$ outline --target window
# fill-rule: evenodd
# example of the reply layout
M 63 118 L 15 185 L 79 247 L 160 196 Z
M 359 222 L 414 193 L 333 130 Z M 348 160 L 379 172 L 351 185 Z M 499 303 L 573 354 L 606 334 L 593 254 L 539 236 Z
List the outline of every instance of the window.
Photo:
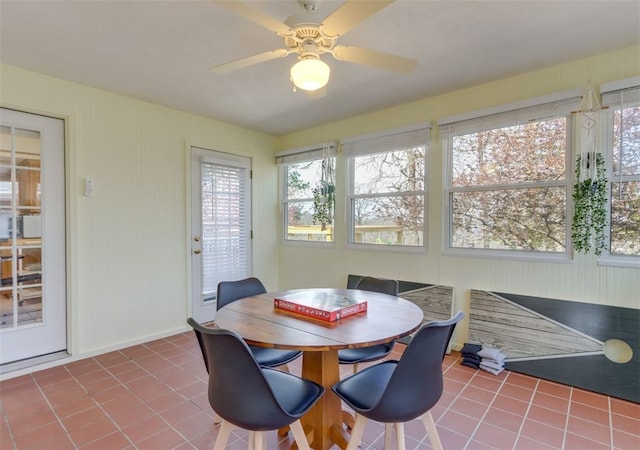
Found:
M 344 152 L 347 159 L 349 183 L 348 202 L 349 244 L 361 245 L 424 248 L 425 240 L 426 151 L 429 141 L 430 128 L 422 125 L 411 129 L 399 131 L 376 137 L 358 138 L 343 143 Z
M 602 86 L 602 102 L 605 113 L 605 154 L 607 159 L 610 187 L 609 255 L 621 257 L 640 256 L 640 77 Z
M 281 166 L 281 196 L 283 204 L 284 241 L 295 241 L 333 242 L 334 238 L 335 178 L 334 173 L 336 148 L 335 144 L 330 143 L 320 147 L 316 146 L 308 148 L 287 151 L 276 155 L 276 162 Z
M 538 257 L 567 258 L 569 245 L 568 202 L 570 190 L 570 144 L 572 133 L 571 111 L 576 109 L 580 100 L 579 93 L 574 91 L 471 114 L 467 117 L 448 118 L 439 122 L 447 158 L 446 210 L 448 239 L 447 249 L 465 251 Z

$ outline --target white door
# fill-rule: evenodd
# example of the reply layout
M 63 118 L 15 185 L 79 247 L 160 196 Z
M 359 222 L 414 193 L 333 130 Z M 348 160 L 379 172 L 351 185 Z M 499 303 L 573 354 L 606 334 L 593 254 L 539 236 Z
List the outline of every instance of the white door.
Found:
M 191 237 L 192 267 L 192 317 L 199 322 L 213 321 L 216 309 L 216 292 L 218 282 L 247 278 L 251 273 L 251 195 L 251 160 L 248 158 L 192 147 L 191 152 L 191 220 L 192 224 Z
M 0 363 L 4 364 L 66 350 L 65 216 L 64 147 L 64 124 L 62 120 L 0 108 L 0 307 L 1 313 L 0 336 Z

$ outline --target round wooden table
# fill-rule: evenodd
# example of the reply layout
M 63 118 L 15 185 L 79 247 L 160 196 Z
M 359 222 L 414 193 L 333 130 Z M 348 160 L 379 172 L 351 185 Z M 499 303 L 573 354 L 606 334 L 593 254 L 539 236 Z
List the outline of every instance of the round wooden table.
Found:
M 320 400 L 301 420 L 305 429 L 313 429 L 311 447 L 318 450 L 325 450 L 336 444 L 342 448 L 346 447 L 347 436 L 342 425 L 341 401 L 330 388 L 340 380 L 338 357 L 338 349 L 364 347 L 394 340 L 411 333 L 420 327 L 423 321 L 423 312 L 417 305 L 401 298 L 379 293 L 349 289 L 316 289 L 321 291 L 368 300 L 367 311 L 333 322 L 326 322 L 279 309 L 274 308 L 274 298 L 311 289 L 300 289 L 266 293 L 238 300 L 217 311 L 214 320 L 218 327 L 235 331 L 251 345 L 273 348 L 303 350 L 302 376 L 325 386 L 326 392 Z

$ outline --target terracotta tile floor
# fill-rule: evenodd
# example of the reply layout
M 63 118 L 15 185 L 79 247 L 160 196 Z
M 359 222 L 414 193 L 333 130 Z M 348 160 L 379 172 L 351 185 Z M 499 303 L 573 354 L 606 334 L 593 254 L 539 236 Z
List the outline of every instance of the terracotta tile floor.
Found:
M 207 400 L 206 374 L 195 336 L 191 332 L 2 381 L 0 385 L 2 422 L 0 426 L 0 449 L 101 449 L 211 449 L 219 427 L 213 425 L 213 414 Z M 459 354 L 455 352 L 445 358 L 445 388 L 442 398 L 432 411 L 445 449 L 515 449 L 522 450 L 555 449 L 613 449 L 640 450 L 640 405 L 507 371 L 498 376 L 461 366 Z M 407 449 L 431 449 L 421 422 L 414 421 L 406 425 Z M 384 440 L 382 425 L 368 422 L 361 449 L 382 449 Z M 289 448 L 291 437 L 280 438 L 273 432 L 268 435 L 269 449 Z M 237 432 L 227 447 L 234 449 L 246 448 L 247 432 Z M 301 360 L 290 365 L 291 372 L 299 375 Z M 405 346 L 397 344 L 393 357 L 397 357 Z M 350 374 L 351 366 L 343 366 L 342 375 Z

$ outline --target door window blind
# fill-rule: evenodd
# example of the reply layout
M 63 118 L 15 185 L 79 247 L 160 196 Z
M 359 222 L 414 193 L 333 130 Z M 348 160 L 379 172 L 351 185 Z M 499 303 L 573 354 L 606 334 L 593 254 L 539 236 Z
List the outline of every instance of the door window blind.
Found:
M 203 161 L 201 165 L 201 174 L 202 257 L 202 267 L 203 293 L 205 298 L 216 292 L 218 283 L 224 280 L 235 280 L 245 278 L 249 272 L 249 262 L 250 228 L 248 222 L 247 199 L 247 168 L 212 163 Z

